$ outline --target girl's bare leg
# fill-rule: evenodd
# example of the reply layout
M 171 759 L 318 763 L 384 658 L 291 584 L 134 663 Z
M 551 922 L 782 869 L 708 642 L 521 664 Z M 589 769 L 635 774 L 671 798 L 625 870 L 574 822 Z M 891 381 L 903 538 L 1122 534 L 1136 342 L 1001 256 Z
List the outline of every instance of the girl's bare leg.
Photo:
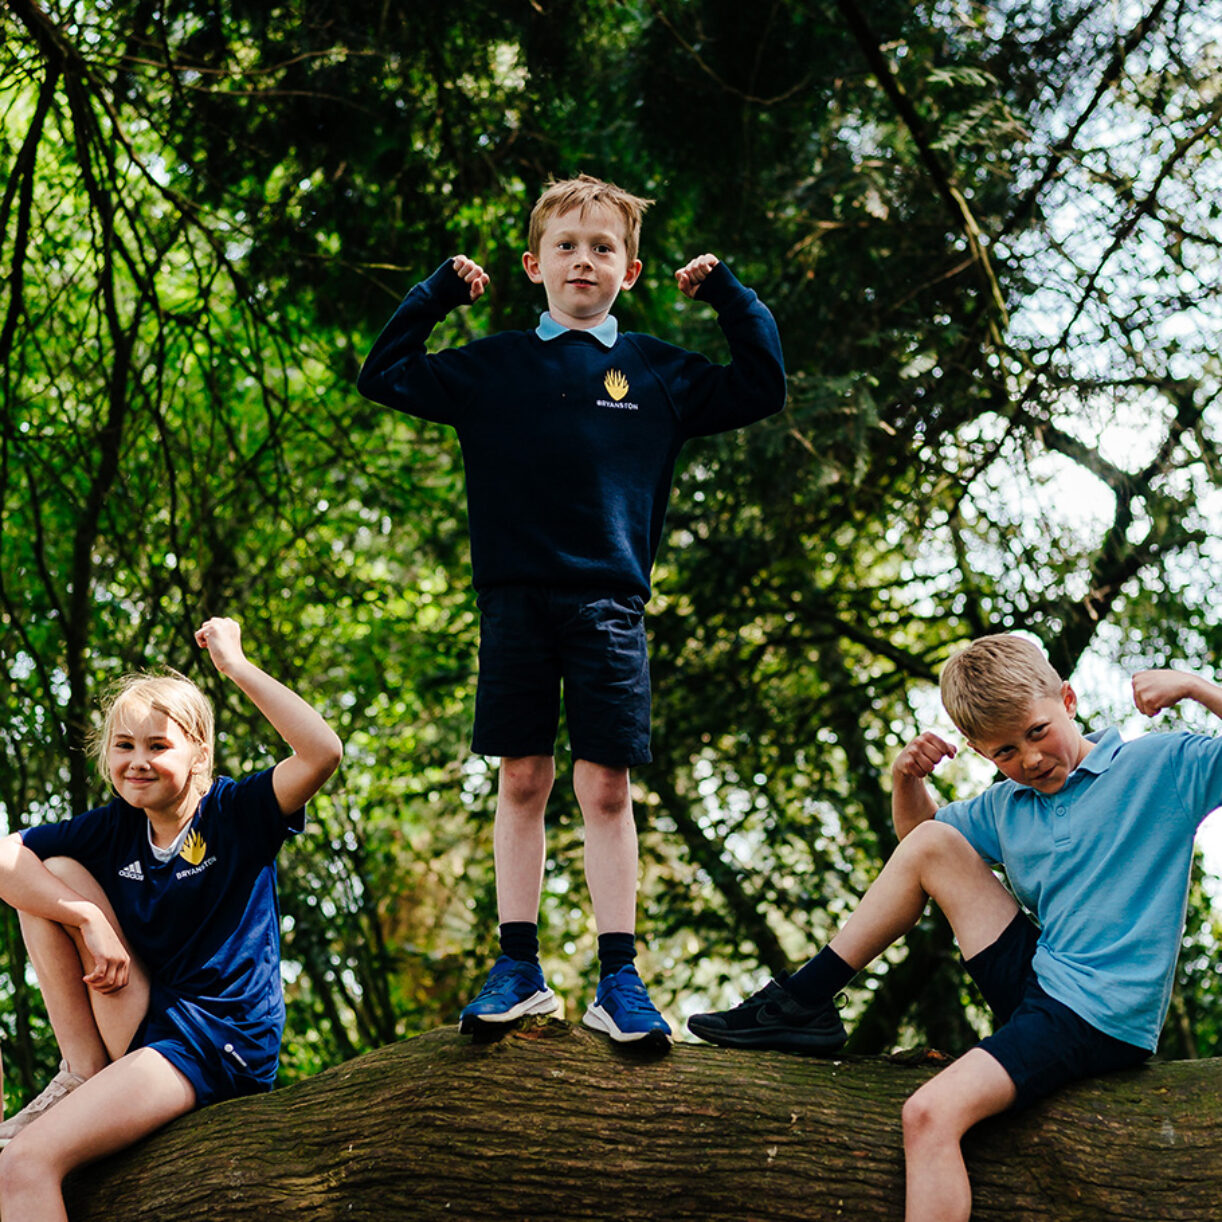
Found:
M 188 1079 L 156 1050 L 145 1048 L 128 1054 L 103 1069 L 21 1131 L 0 1154 L 0 1217 L 7 1222 L 68 1222 L 62 1195 L 62 1181 L 70 1170 L 127 1147 L 195 1106 L 195 1091 Z

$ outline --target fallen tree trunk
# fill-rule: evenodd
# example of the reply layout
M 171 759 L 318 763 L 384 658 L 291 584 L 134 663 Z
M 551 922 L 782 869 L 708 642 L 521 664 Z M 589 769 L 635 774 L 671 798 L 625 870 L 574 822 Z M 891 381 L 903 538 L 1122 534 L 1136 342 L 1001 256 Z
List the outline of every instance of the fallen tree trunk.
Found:
M 369 1054 L 271 1095 L 219 1105 L 178 1121 L 126 1153 L 76 1173 L 67 1188 L 71 1222 L 147 1219 L 204 1222 L 438 1219 L 488 1220 L 639 1219 L 748 1220 L 899 1219 L 903 1210 L 903 1167 L 899 1119 L 902 1100 L 945 1063 L 937 1058 L 821 1060 L 680 1043 L 667 1057 L 631 1055 L 584 1029 L 554 1020 L 531 1020 L 499 1041 L 476 1045 L 449 1027 Z M 1162 1064 L 1069 1088 L 1024 1115 L 990 1121 L 969 1135 L 966 1150 L 975 1188 L 976 1220 L 1218 1220 L 1222 1207 L 1222 1060 Z

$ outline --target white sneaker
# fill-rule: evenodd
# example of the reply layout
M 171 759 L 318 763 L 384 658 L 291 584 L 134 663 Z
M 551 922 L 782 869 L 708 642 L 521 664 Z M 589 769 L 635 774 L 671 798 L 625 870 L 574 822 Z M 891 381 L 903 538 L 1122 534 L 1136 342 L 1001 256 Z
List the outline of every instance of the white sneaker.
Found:
M 18 1113 L 0 1125 L 0 1149 L 5 1146 L 16 1137 L 19 1132 L 81 1085 L 86 1079 L 82 1076 L 68 1070 L 65 1063 L 61 1062 L 60 1070 L 44 1090 Z

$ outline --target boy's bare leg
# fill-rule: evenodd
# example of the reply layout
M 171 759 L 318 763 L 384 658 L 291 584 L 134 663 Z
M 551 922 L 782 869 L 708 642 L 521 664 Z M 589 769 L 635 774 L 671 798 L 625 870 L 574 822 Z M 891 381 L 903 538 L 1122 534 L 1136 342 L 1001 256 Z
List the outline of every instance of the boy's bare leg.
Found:
M 990 868 L 955 828 L 932 821 L 917 826 L 905 837 L 829 946 L 853 969 L 861 969 L 911 929 L 921 917 L 929 898 L 933 898 L 950 922 L 964 959 L 970 958 L 996 941 L 1018 912 L 1017 903 Z
M 951 924 L 964 959 L 973 957 L 996 941 L 1019 912 L 1016 901 L 958 830 L 932 821 L 919 825 L 908 834 L 829 946 L 851 967 L 862 968 L 917 923 L 930 897 L 940 906 Z M 971 1190 L 961 1151 L 961 1137 L 977 1122 L 1011 1105 L 1016 1093 L 1012 1079 L 990 1054 L 976 1047 L 918 1090 L 905 1104 L 903 1114 L 907 1185 L 905 1222 L 967 1222 L 971 1212 Z
M 905 1222 L 968 1222 L 971 1212 L 971 1188 L 961 1149 L 961 1137 L 976 1123 L 1009 1107 L 1016 1095 L 1014 1083 L 998 1061 L 981 1048 L 974 1048 L 915 1092 L 905 1103 L 902 1114 L 906 1167 L 906 1201 Z
M 83 980 L 94 964 L 75 929 L 21 912 L 20 921 L 24 942 L 36 973 L 47 1010 L 63 1059 L 71 1071 L 88 1078 L 124 1054 L 148 1007 L 149 987 L 145 971 L 133 955 L 128 984 L 108 995 L 86 985 Z M 80 863 L 70 858 L 51 858 L 44 863 L 48 869 L 80 895 L 99 907 L 131 954 L 116 917 L 100 885 Z
M 96 1074 L 14 1137 L 0 1155 L 0 1216 L 28 1222 L 67 1222 L 62 1196 L 62 1179 L 72 1169 L 126 1147 L 195 1107 L 195 1092 L 188 1079 L 157 1051 L 145 1048 L 128 1054 Z
M 498 777 L 498 794 L 494 830 L 494 851 L 499 919 L 501 923 L 516 922 L 537 923 L 546 853 L 544 814 L 554 779 L 554 761 L 552 756 L 502 757 Z
M 584 760 L 574 762 L 574 789 L 585 823 L 585 870 L 598 933 L 631 933 L 635 931 L 638 872 L 638 849 L 629 782 L 629 768 L 614 768 Z

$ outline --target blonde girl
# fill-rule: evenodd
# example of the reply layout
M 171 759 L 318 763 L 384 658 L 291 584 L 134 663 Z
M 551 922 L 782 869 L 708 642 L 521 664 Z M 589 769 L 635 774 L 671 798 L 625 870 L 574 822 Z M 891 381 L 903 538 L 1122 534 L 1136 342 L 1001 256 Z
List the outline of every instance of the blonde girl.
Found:
M 61 1070 L 40 1096 L 0 1128 L 0 1218 L 7 1222 L 66 1221 L 61 1185 L 69 1170 L 126 1147 L 180 1115 L 212 1102 L 269 1089 L 275 1077 L 285 1012 L 279 977 L 279 921 L 274 858 L 283 842 L 304 828 L 304 807 L 338 766 L 340 739 L 302 699 L 246 659 L 237 622 L 213 617 L 194 635 L 217 669 L 245 693 L 291 749 L 275 766 L 238 780 L 213 777 L 213 717 L 205 694 L 180 674 L 129 676 L 107 710 L 96 744 L 99 766 L 116 795 L 109 803 L 65 821 L 34 827 L 0 841 L 0 897 L 19 911 L 22 933 L 62 1056 Z

